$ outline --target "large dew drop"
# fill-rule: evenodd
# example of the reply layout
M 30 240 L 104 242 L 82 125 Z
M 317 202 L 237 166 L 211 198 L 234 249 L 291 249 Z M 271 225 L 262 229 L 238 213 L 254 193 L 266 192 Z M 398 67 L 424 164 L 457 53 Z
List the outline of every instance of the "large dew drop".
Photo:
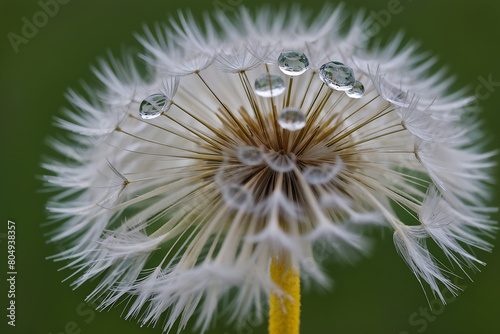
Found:
M 291 76 L 297 76 L 302 74 L 306 72 L 309 67 L 309 61 L 307 57 L 303 52 L 291 50 L 281 52 L 278 58 L 278 64 L 281 71 L 285 74 Z
M 141 102 L 140 107 L 139 114 L 142 119 L 153 119 L 159 116 L 164 112 L 168 111 L 171 105 L 171 100 L 164 95 L 160 94 L 154 94 L 149 96 Z
M 349 90 L 353 88 L 356 82 L 353 70 L 349 67 L 339 62 L 328 62 L 320 67 L 319 74 L 321 80 L 332 89 L 343 91 Z
M 238 160 L 242 163 L 246 165 L 251 166 L 257 165 L 262 163 L 264 159 L 261 151 L 259 148 L 251 146 L 243 146 L 245 147 L 241 147 L 238 151 Z
M 305 114 L 298 108 L 293 107 L 289 107 L 283 109 L 280 113 L 278 118 L 278 122 L 281 127 L 290 131 L 296 131 L 302 129 L 306 125 L 306 121 Z
M 252 203 L 252 198 L 251 193 L 242 186 L 234 183 L 230 183 L 222 187 L 222 196 L 226 203 L 232 207 L 236 209 L 248 208 Z
M 286 87 L 285 88 L 285 83 L 283 79 L 280 75 L 271 73 L 264 73 L 258 77 L 255 81 L 255 93 L 260 96 L 265 97 L 273 97 L 278 96 L 284 92 Z
M 355 98 L 357 99 L 363 97 L 365 90 L 364 86 L 361 82 L 357 81 L 356 80 L 354 87 L 349 90 L 346 91 L 346 95 L 350 97 L 351 98 Z

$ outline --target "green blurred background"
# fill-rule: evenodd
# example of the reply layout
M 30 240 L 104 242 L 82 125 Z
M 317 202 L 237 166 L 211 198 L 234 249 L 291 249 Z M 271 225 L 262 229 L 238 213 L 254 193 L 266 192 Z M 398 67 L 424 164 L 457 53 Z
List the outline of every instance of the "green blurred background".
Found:
M 61 283 L 69 272 L 57 272 L 59 266 L 44 258 L 54 252 L 54 246 L 44 244 L 42 223 L 45 219 L 44 205 L 47 195 L 39 191 L 42 186 L 36 175 L 41 175 L 40 158 L 47 151 L 43 142 L 46 136 L 55 133 L 51 119 L 66 104 L 63 95 L 68 87 L 79 87 L 80 79 L 91 80 L 89 65 L 108 50 L 118 53 L 123 46 L 138 46 L 131 33 L 141 31 L 141 24 L 164 20 L 179 9 L 190 9 L 196 13 L 213 10 L 218 2 L 196 0 L 149 0 L 145 1 L 73 0 L 59 7 L 59 12 L 15 53 L 7 37 L 8 32 L 21 34 L 22 17 L 32 18 L 41 8 L 36 0 L 1 0 L 0 5 L 0 83 L 1 119 L 0 189 L 1 223 L 0 232 L 1 252 L 1 328 L 7 328 L 7 333 L 99 334 L 104 333 L 162 333 L 160 328 L 141 328 L 134 322 L 120 318 L 120 307 L 107 312 L 98 313 L 82 302 L 93 283 L 73 292 L 67 282 Z M 417 333 L 470 333 L 489 334 L 500 333 L 500 249 L 478 255 L 489 264 L 479 273 L 472 276 L 474 283 L 464 280 L 458 282 L 466 291 L 445 307 L 433 301 L 434 313 L 430 311 L 424 295 L 416 279 L 395 252 L 391 234 L 385 233 L 377 242 L 371 256 L 351 265 L 331 264 L 327 268 L 336 285 L 328 293 L 312 286 L 303 295 L 302 334 L 323 333 L 343 334 L 384 333 L 396 334 Z M 422 42 L 422 48 L 440 56 L 440 65 L 448 65 L 458 78 L 457 87 L 470 86 L 473 92 L 481 83 L 480 77 L 500 83 L 500 0 L 479 0 L 473 1 L 400 0 L 401 12 L 393 15 L 379 34 L 389 37 L 402 28 L 413 38 Z M 17 327 L 6 327 L 7 292 L 6 287 L 6 228 L 8 218 L 17 223 Z M 488 148 L 500 148 L 500 84 L 488 90 L 483 87 L 480 103 Z M 239 331 L 227 326 L 220 319 L 209 333 L 240 333 L 251 334 L 266 333 L 266 324 L 248 323 Z M 393 0 L 349 0 L 346 7 L 353 11 L 363 7 L 374 13 L 387 10 Z M 220 0 L 218 4 L 242 4 L 252 9 L 269 2 L 245 0 Z M 314 0 L 295 1 L 308 9 L 319 10 L 325 2 Z M 497 187 L 494 203 L 498 204 L 500 192 Z

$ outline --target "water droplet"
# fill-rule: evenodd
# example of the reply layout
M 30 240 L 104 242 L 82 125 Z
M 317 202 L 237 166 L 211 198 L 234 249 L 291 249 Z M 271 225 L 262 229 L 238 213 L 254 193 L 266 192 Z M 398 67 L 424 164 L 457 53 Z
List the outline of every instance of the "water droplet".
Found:
M 153 119 L 161 115 L 161 113 L 168 111 L 171 105 L 171 100 L 164 95 L 160 94 L 154 94 L 149 96 L 141 102 L 140 106 L 140 110 L 139 112 L 142 119 Z
M 307 182 L 311 184 L 321 184 L 326 182 L 329 181 L 328 174 L 329 176 L 329 169 L 324 166 L 309 166 L 305 171 L 303 175 Z
M 263 156 L 261 151 L 259 148 L 251 146 L 245 146 L 241 148 L 240 148 L 238 152 L 238 157 L 239 161 L 246 165 L 253 166 L 253 165 L 257 165 L 263 162 Z
M 363 97 L 365 90 L 364 86 L 361 82 L 357 81 L 356 81 L 353 88 L 350 88 L 352 89 L 346 91 L 346 95 L 352 98 L 358 99 Z
M 255 93 L 260 96 L 265 97 L 273 97 L 277 96 L 281 94 L 285 91 L 285 83 L 283 79 L 280 75 L 271 73 L 264 73 L 258 77 L 255 81 Z
M 222 195 L 227 204 L 234 208 L 239 209 L 248 207 L 252 201 L 252 197 L 249 191 L 242 186 L 233 182 L 222 187 Z
M 320 205 L 323 207 L 327 207 L 333 209 L 347 211 L 353 206 L 353 201 L 348 197 L 335 190 L 331 190 L 333 191 L 327 192 L 320 197 Z
M 272 151 L 264 156 L 265 161 L 269 167 L 273 170 L 277 172 L 288 172 L 292 171 L 296 163 L 296 159 L 295 155 L 291 154 L 280 154 L 282 153 Z
M 410 103 L 407 92 L 402 90 L 393 84 L 382 78 L 381 78 L 378 84 L 377 88 L 380 94 L 384 99 L 393 104 L 402 107 L 408 107 Z
M 322 184 L 326 183 L 330 181 L 344 168 L 344 164 L 341 158 L 337 156 L 334 164 L 323 164 L 319 166 L 310 166 L 306 168 L 303 174 L 304 177 L 309 184 Z
M 391 87 L 386 94 L 385 99 L 391 103 L 396 105 L 405 107 L 409 105 L 407 101 L 407 93 L 406 93 L 398 88 L 394 87 Z
M 373 211 L 374 212 L 355 212 L 357 211 L 350 210 L 349 215 L 350 215 L 349 220 L 350 222 L 358 224 L 364 224 L 369 225 L 367 224 L 380 225 L 385 225 L 386 221 L 381 213 Z
M 349 90 L 354 87 L 356 81 L 353 70 L 349 67 L 339 62 L 328 62 L 320 67 L 319 73 L 320 79 L 332 89 L 344 91 Z
M 285 74 L 291 76 L 297 76 L 305 73 L 309 66 L 309 61 L 307 57 L 303 52 L 291 50 L 281 52 L 278 58 L 278 64 L 281 71 Z
M 280 113 L 278 118 L 278 122 L 281 127 L 290 131 L 296 131 L 302 129 L 306 125 L 306 121 L 305 114 L 298 108 L 293 107 L 289 107 L 283 109 Z

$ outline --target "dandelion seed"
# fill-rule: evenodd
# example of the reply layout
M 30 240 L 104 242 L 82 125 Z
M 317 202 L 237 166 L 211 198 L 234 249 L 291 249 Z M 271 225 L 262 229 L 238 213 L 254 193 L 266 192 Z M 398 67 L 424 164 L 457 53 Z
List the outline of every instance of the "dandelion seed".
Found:
M 128 299 L 126 317 L 135 317 L 144 325 L 164 323 L 163 330 L 168 333 L 177 322 L 181 331 L 195 314 L 202 333 L 221 309 L 235 319 L 261 308 L 263 295 L 270 303 L 270 333 L 298 333 L 301 276 L 310 277 L 320 284 L 329 284 L 314 250 L 320 245 L 334 256 L 351 260 L 353 253 L 368 252 L 368 242 L 360 229 L 373 225 L 393 231 L 395 247 L 418 279 L 426 281 L 434 293 L 443 299 L 441 285 L 456 293 L 447 270 L 428 252 L 427 242 L 434 242 L 452 262 L 464 270 L 482 263 L 468 248 L 491 249 L 487 240 L 496 230 L 488 209 L 491 154 L 482 152 L 475 139 L 480 137 L 467 112 L 470 98 L 448 93 L 451 84 L 440 71 L 425 78 L 422 72 L 430 67 L 409 47 L 399 54 L 400 37 L 386 47 L 360 54 L 368 45 L 357 35 L 364 23 L 360 15 L 343 34 L 342 9 L 327 9 L 309 25 L 296 9 L 271 14 L 264 10 L 253 15 L 243 8 L 234 19 L 218 13 L 219 29 L 208 17 L 200 24 L 189 14 L 171 20 L 170 26 L 156 26 L 137 38 L 146 50 L 140 56 L 153 76 L 146 81 L 136 68 L 134 56 L 126 56 L 122 62 L 111 57 L 109 66 L 103 60 L 94 71 L 104 85 L 86 98 L 70 90 L 68 97 L 73 109 L 56 124 L 71 133 L 66 144 L 52 139 L 51 145 L 61 156 L 45 162 L 47 185 L 57 192 L 47 206 L 51 219 L 59 223 L 50 240 L 66 247 L 54 259 L 67 261 L 76 287 L 95 279 L 101 280 L 88 298 L 101 299 L 103 309 Z M 404 208 L 414 219 L 400 218 L 392 205 Z M 229 306 L 223 297 L 233 292 Z

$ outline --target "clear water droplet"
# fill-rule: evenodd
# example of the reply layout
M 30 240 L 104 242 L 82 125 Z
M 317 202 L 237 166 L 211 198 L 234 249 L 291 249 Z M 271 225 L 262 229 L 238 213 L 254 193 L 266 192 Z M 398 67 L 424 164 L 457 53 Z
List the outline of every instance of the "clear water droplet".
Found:
M 265 97 L 273 97 L 278 96 L 284 92 L 286 87 L 285 88 L 285 83 L 283 79 L 280 75 L 272 73 L 268 74 L 269 73 L 264 73 L 258 77 L 255 81 L 255 93 L 260 96 Z
M 297 76 L 302 74 L 306 72 L 309 67 L 309 61 L 307 57 L 303 52 L 291 50 L 281 52 L 278 58 L 278 64 L 281 71 L 285 74 L 291 76 Z
M 302 129 L 306 125 L 306 121 L 305 114 L 298 108 L 292 107 L 288 107 L 283 109 L 280 113 L 278 118 L 278 122 L 281 127 L 290 131 L 296 131 Z
M 296 158 L 294 154 L 290 153 L 291 154 L 282 154 L 278 152 L 270 152 L 264 156 L 265 161 L 269 167 L 273 170 L 277 172 L 288 172 L 292 171 L 294 167 L 296 162 Z
M 397 86 L 382 78 L 381 78 L 378 84 L 377 88 L 380 94 L 384 99 L 393 104 L 402 107 L 408 107 L 410 103 L 408 97 L 408 93 L 402 90 Z
M 168 111 L 171 105 L 171 100 L 164 95 L 160 94 L 153 94 L 144 99 L 141 103 L 139 112 L 141 119 L 153 119 L 161 115 L 161 113 Z
M 222 187 L 222 195 L 227 204 L 234 208 L 239 209 L 248 207 L 252 201 L 252 197 L 249 191 L 242 186 L 233 182 Z
M 309 166 L 305 171 L 303 175 L 307 182 L 311 184 L 321 184 L 326 182 L 329 181 L 329 172 L 330 172 L 326 166 Z
M 337 156 L 334 164 L 329 164 L 325 163 L 319 166 L 310 166 L 306 168 L 303 174 L 304 177 L 309 184 L 322 184 L 326 183 L 330 181 L 344 168 L 344 164 L 341 158 Z
M 365 90 L 364 86 L 361 82 L 357 81 L 356 81 L 352 89 L 346 91 L 347 96 L 351 97 L 349 98 L 354 98 L 358 99 L 362 97 L 363 97 Z
M 321 80 L 332 89 L 344 91 L 349 90 L 354 87 L 356 81 L 353 70 L 349 67 L 339 62 L 329 62 L 320 66 L 319 75 Z
M 259 148 L 251 146 L 243 146 L 245 147 L 241 147 L 238 151 L 238 157 L 239 161 L 246 165 L 252 166 L 257 165 L 263 162 L 263 156 L 261 151 Z
M 407 93 L 406 93 L 398 88 L 394 87 L 391 87 L 388 91 L 386 95 L 386 100 L 393 104 L 405 107 L 409 105 L 407 101 Z

